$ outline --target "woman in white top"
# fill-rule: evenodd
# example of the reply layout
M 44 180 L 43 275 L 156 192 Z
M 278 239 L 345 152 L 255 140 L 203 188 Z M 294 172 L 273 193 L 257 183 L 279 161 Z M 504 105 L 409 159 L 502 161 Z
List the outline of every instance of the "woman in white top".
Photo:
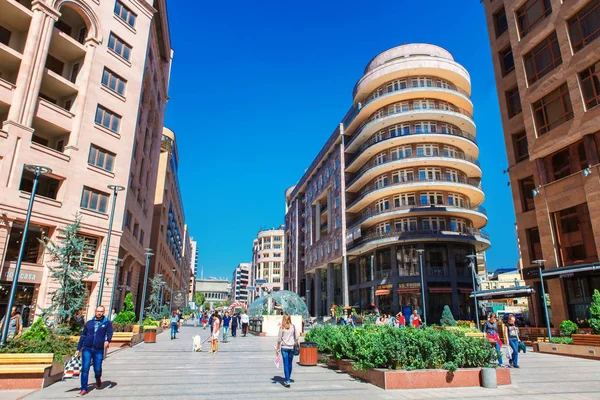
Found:
M 211 336 L 211 347 L 209 353 L 218 353 L 219 332 L 221 321 L 220 319 L 217 311 L 215 311 L 213 315 L 212 327 Z
M 294 353 L 293 352 L 294 345 L 298 342 L 299 335 L 295 327 L 291 321 L 291 316 L 288 314 L 284 314 L 278 336 L 277 354 L 281 354 L 283 363 L 285 379 L 284 384 L 285 387 L 290 387 L 290 381 L 292 369 Z

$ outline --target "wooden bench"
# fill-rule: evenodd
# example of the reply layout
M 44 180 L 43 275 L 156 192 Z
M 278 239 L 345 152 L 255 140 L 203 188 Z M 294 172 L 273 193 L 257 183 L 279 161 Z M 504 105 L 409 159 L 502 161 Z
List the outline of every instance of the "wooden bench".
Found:
M 573 343 L 574 345 L 591 346 L 600 346 L 600 335 L 584 334 L 574 334 L 572 335 Z
M 62 363 L 56 362 L 52 353 L 29 354 L 11 353 L 0 354 L 0 390 L 15 389 L 37 389 L 45 387 L 60 379 L 63 372 L 63 367 Z

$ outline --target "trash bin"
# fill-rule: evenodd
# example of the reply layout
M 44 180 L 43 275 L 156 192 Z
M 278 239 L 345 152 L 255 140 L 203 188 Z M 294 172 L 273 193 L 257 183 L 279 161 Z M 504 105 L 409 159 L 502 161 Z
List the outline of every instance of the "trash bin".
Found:
M 148 328 L 144 328 L 144 342 L 149 343 L 156 343 L 156 339 L 157 331 L 156 329 Z
M 317 365 L 318 351 L 317 347 L 317 343 L 313 342 L 309 342 L 305 341 L 305 342 L 300 343 L 300 357 L 299 364 L 305 366 L 313 366 Z

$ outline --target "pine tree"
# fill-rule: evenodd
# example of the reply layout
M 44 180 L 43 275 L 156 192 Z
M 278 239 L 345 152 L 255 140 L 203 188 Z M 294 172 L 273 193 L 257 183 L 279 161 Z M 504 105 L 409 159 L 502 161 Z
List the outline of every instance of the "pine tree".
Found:
M 146 311 L 151 319 L 156 320 L 160 319 L 161 315 L 160 304 L 160 297 L 162 278 L 162 274 L 156 274 L 150 281 L 150 295 L 148 301 L 148 306 L 146 307 Z
M 443 311 L 440 323 L 441 323 L 441 325 L 445 327 L 452 326 L 457 326 L 457 322 L 456 322 L 450 309 L 448 305 L 445 305 Z
M 51 293 L 50 306 L 43 310 L 42 315 L 44 319 L 52 318 L 58 324 L 66 323 L 80 311 L 84 306 L 86 288 L 85 281 L 92 273 L 83 261 L 82 256 L 88 248 L 85 239 L 78 235 L 81 218 L 77 214 L 74 222 L 59 230 L 62 237 L 58 245 L 47 237 L 41 241 L 50 257 L 50 262 L 47 266 L 50 271 L 50 278 L 58 283 L 58 288 Z
M 600 334 L 600 293 L 598 289 L 594 289 L 594 292 L 592 296 L 592 301 L 590 306 L 590 310 L 591 318 L 589 319 L 589 323 L 591 327 L 594 334 Z

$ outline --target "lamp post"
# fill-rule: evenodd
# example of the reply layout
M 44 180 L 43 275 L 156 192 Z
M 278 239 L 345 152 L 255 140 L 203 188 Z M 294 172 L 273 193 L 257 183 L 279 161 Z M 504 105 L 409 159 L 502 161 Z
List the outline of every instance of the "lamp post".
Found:
M 545 260 L 534 260 L 532 263 L 537 264 L 539 276 L 542 295 L 544 311 L 545 320 L 548 334 L 548 340 L 551 341 L 552 339 L 550 324 L 547 306 L 546 294 L 545 291 L 542 271 L 544 266 Z
M 544 195 L 545 206 L 546 210 L 549 227 L 550 233 L 551 238 L 552 242 L 554 258 L 555 265 L 558 265 L 558 255 L 557 248 L 555 240 L 554 230 L 549 210 L 547 197 L 548 196 Z M 541 190 L 544 186 L 540 186 L 537 188 L 532 190 L 533 197 L 537 196 L 537 195 L 541 194 Z M 586 176 L 585 174 L 584 172 L 584 176 Z
M 97 303 L 97 307 L 102 306 L 102 297 L 108 257 L 111 235 L 115 209 L 117 197 L 117 193 L 126 189 L 123 186 L 111 185 L 106 186 L 113 191 L 113 198 L 107 236 L 106 239 L 106 243 L 101 275 Z
M 172 269 L 173 276 L 172 277 L 172 281 L 170 299 L 170 315 L 172 315 L 173 303 L 173 295 L 174 287 L 175 275 L 177 271 L 176 269 Z
M 473 291 L 474 302 L 475 314 L 475 322 L 478 330 L 480 329 L 479 314 L 477 295 L 478 288 L 475 267 L 475 263 L 476 255 L 472 254 L 473 255 L 469 255 L 465 256 L 470 260 L 470 266 L 472 271 Z
M 38 165 L 26 164 L 23 168 L 28 171 L 33 172 L 34 176 L 33 185 L 31 193 L 27 212 L 17 261 L 15 268 L 11 290 L 4 320 L 1 338 L 1 346 L 5 346 L 6 342 L 10 323 L 11 312 L 16 294 L 19 274 L 22 262 L 25 245 L 31 217 L 32 209 L 40 176 L 51 173 L 51 169 L 47 167 Z
M 115 260 L 114 258 L 115 264 L 115 269 L 111 293 L 110 303 L 109 310 L 112 316 L 112 312 L 114 300 L 115 288 L 117 285 L 118 269 L 119 263 L 123 261 L 122 259 L 116 258 Z
M 160 307 L 162 308 L 163 303 L 163 299 L 164 287 L 166 283 L 164 280 L 161 280 L 160 284 L 161 290 L 159 300 Z
M 142 303 L 140 313 L 140 322 L 143 322 L 144 311 L 145 307 L 146 294 L 148 277 L 150 261 L 151 256 L 153 256 L 152 249 L 148 248 L 145 249 L 146 261 L 146 266 L 144 278 L 144 282 L 142 296 Z
M 421 298 L 422 302 L 423 318 L 423 322 L 426 327 L 427 323 L 427 314 L 425 302 L 424 281 L 423 261 L 423 257 L 424 249 L 416 249 L 419 254 L 420 277 L 421 279 Z

